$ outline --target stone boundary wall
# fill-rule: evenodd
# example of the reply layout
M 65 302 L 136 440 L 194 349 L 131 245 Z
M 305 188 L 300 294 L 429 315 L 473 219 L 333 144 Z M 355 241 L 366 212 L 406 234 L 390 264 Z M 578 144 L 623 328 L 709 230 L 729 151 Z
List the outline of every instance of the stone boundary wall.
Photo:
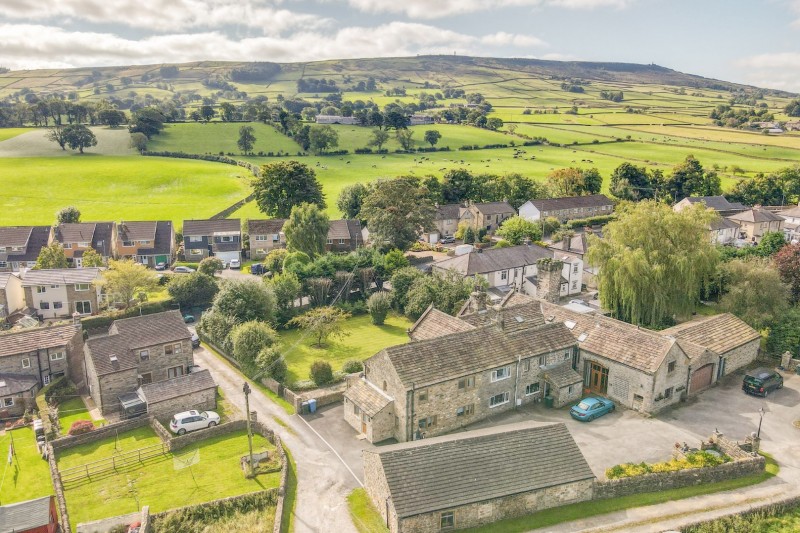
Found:
M 49 443 L 54 451 L 57 451 L 92 442 L 98 441 L 113 435 L 117 432 L 124 432 L 146 426 L 151 422 L 146 416 L 134 419 L 113 423 L 97 428 L 85 434 L 74 436 L 64 436 L 53 440 Z
M 335 384 L 329 387 L 314 389 L 307 391 L 299 392 L 295 392 L 269 377 L 265 377 L 260 379 L 263 385 L 282 398 L 294 406 L 296 412 L 301 412 L 302 403 L 310 399 L 316 399 L 318 408 L 343 401 L 343 395 L 346 389 L 346 381 Z
M 71 533 L 69 518 L 65 498 L 63 485 L 61 481 L 60 473 L 58 469 L 55 455 L 52 443 L 46 445 L 48 463 L 50 471 L 51 478 L 53 482 L 54 489 L 62 533 Z
M 599 480 L 595 483 L 593 500 L 613 498 L 648 492 L 655 492 L 728 480 L 764 472 L 766 461 L 764 457 L 758 456 L 726 463 L 715 467 L 690 469 L 671 472 L 661 472 L 608 480 Z
M 685 531 L 686 529 L 708 524 L 713 524 L 724 518 L 735 515 L 751 515 L 764 512 L 767 512 L 776 508 L 780 510 L 795 507 L 800 505 L 800 497 L 796 496 L 790 496 L 757 505 L 748 506 L 747 510 L 743 512 L 736 512 L 725 514 L 713 519 L 693 522 L 682 525 L 680 530 Z

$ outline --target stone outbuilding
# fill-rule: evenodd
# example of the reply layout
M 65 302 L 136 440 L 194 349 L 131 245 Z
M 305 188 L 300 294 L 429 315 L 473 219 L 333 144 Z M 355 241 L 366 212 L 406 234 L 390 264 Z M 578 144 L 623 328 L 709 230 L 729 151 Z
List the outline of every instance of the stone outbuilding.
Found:
M 595 477 L 580 450 L 564 424 L 538 425 L 524 423 L 507 425 L 363 451 L 366 491 L 392 533 L 414 533 L 469 528 L 523 515 L 558 506 L 591 500 Z
M 161 419 L 170 417 L 176 413 L 193 409 L 200 411 L 207 410 L 214 410 L 216 406 L 216 392 L 217 386 L 208 370 L 205 369 L 176 378 L 142 385 L 136 392 L 140 399 L 147 404 L 147 413 L 152 416 Z

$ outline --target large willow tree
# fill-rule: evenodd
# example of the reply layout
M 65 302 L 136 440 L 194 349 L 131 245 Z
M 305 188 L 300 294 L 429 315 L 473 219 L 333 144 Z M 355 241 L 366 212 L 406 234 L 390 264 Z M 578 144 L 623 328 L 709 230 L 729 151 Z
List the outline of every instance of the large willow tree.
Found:
M 587 260 L 590 265 L 599 267 L 598 284 L 602 305 L 618 318 L 636 324 L 651 326 L 665 325 L 674 316 L 685 316 L 693 312 L 699 301 L 703 284 L 714 274 L 718 259 L 718 253 L 710 242 L 708 225 L 717 215 L 700 204 L 676 213 L 669 206 L 653 201 L 643 201 L 635 204 L 623 203 L 618 209 L 618 218 L 604 227 L 602 239 L 591 237 Z

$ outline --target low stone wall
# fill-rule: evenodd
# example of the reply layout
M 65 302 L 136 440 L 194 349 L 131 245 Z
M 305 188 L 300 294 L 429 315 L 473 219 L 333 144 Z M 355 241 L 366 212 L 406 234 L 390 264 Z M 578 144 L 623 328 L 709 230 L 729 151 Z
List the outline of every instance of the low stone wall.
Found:
M 736 460 L 742 460 L 752 458 L 753 455 L 744 450 L 740 444 L 727 438 L 721 433 L 715 432 L 706 443 L 701 443 L 701 449 L 716 448 L 721 452 Z
M 595 483 L 594 492 L 594 499 L 605 499 L 626 496 L 640 493 L 661 491 L 728 480 L 763 472 L 765 468 L 765 457 L 758 456 L 726 463 L 715 467 L 682 470 L 673 472 L 650 473 L 638 476 L 607 480 L 599 480 Z
M 163 426 L 157 418 L 151 418 L 151 427 L 163 442 L 169 442 L 173 435 L 168 429 Z
M 76 526 L 76 533 L 108 533 L 112 528 L 120 526 L 128 526 L 137 521 L 141 521 L 143 512 L 135 512 L 124 515 L 97 520 L 89 522 L 81 523 Z
M 293 391 L 271 378 L 266 377 L 261 379 L 261 383 L 273 392 L 294 406 L 295 410 L 300 412 L 302 403 L 311 399 L 316 399 L 318 408 L 343 401 L 343 395 L 346 389 L 346 382 L 341 382 L 328 387 L 299 392 Z
M 61 481 L 60 473 L 58 469 L 55 455 L 52 443 L 46 444 L 46 451 L 51 478 L 53 483 L 56 500 L 59 512 L 59 516 L 62 533 L 71 533 L 71 531 L 65 498 L 63 485 Z
M 273 433 L 274 439 L 274 443 L 277 449 L 280 458 L 282 462 L 282 466 L 280 474 L 280 484 L 278 490 L 278 498 L 276 502 L 276 509 L 274 522 L 273 533 L 281 533 L 281 529 L 283 518 L 287 483 L 290 465 L 279 435 Z
M 232 502 L 258 494 L 266 494 L 271 496 L 277 502 L 279 489 L 274 488 L 261 491 L 253 492 L 245 494 L 214 500 L 191 506 L 186 506 L 172 509 L 163 512 L 150 515 L 147 520 L 147 528 L 144 527 L 140 528 L 140 533 L 154 533 L 153 522 L 174 512 L 188 509 L 201 508 L 206 508 L 228 502 Z M 277 514 L 276 521 L 277 523 Z
M 114 435 L 117 432 L 124 432 L 146 426 L 150 424 L 150 419 L 146 417 L 132 419 L 110 424 L 97 428 L 85 434 L 74 436 L 66 436 L 50 441 L 53 450 L 57 451 L 83 444 L 98 441 Z

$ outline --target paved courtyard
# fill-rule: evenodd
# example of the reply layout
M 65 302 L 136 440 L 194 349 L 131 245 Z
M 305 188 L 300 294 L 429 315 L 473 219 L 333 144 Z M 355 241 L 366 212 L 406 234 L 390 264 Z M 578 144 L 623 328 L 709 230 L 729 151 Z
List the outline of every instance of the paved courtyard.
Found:
M 724 378 L 722 382 L 686 402 L 652 417 L 618 407 L 614 412 L 588 423 L 575 421 L 569 416 L 568 408 L 548 409 L 541 404 L 498 415 L 469 426 L 465 431 L 501 424 L 526 421 L 546 423 L 561 422 L 565 423 L 597 476 L 602 477 L 607 468 L 623 462 L 655 462 L 669 459 L 673 443 L 680 442 L 695 447 L 716 429 L 733 439 L 742 441 L 749 433 L 757 431 L 759 420 L 759 408 L 763 407 L 765 412 L 761 433 L 763 450 L 774 455 L 782 466 L 781 476 L 800 477 L 800 431 L 791 424 L 800 417 L 797 407 L 800 402 L 800 376 L 785 373 L 785 387 L 765 399 L 745 395 L 741 390 L 742 373 L 734 373 Z M 314 414 L 303 416 L 309 423 L 337 452 L 357 476 L 363 480 L 361 450 L 375 447 L 358 435 L 343 419 L 343 404 L 323 408 Z

